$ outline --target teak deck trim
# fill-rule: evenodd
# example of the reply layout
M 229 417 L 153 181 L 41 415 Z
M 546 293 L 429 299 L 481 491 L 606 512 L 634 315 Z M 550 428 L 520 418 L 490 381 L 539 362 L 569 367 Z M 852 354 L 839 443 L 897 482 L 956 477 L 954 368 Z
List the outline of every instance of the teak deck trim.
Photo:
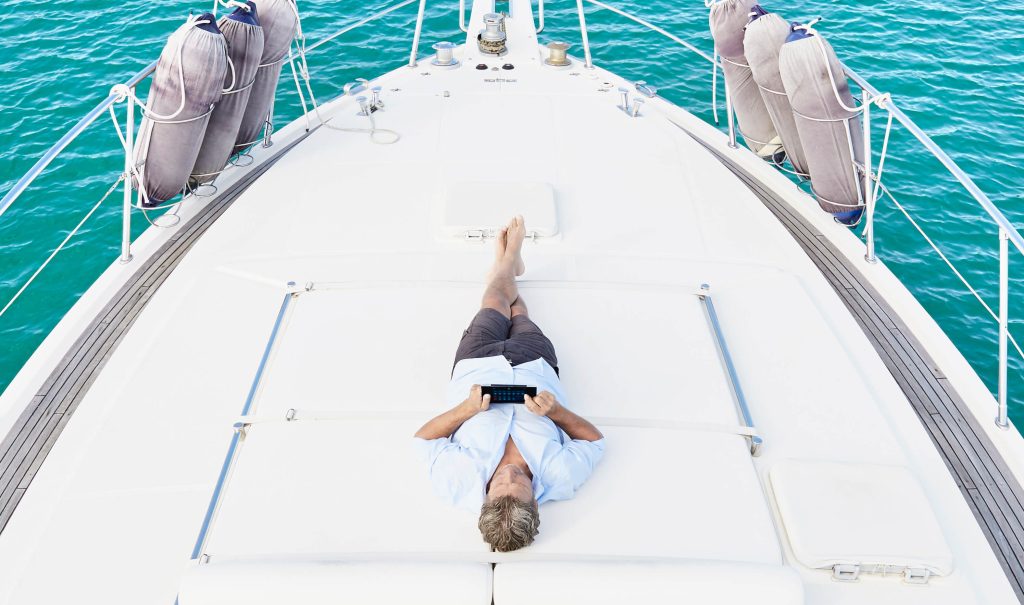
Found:
M 6 526 L 37 472 L 70 418 L 124 335 L 155 292 L 201 236 L 253 182 L 297 144 L 311 134 L 312 130 L 301 135 L 241 177 L 180 229 L 137 269 L 111 300 L 96 316 L 72 346 L 35 395 L 0 444 L 0 534 Z
M 795 238 L 848 307 L 907 397 L 947 465 L 1022 603 L 1024 592 L 1024 491 L 963 401 L 901 319 L 852 264 L 826 238 L 771 191 L 736 164 L 709 148 L 719 159 L 749 187 Z M 189 222 L 142 265 L 84 331 L 27 406 L 0 446 L 0 533 L 5 527 L 45 458 L 103 366 L 149 299 L 199 238 L 249 185 L 309 133 L 305 134 L 239 180 Z

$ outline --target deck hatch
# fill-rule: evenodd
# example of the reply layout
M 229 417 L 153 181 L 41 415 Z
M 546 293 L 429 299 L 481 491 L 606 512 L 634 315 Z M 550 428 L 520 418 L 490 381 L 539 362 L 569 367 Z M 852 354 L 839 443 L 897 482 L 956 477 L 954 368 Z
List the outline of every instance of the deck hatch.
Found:
M 533 239 L 554 237 L 559 234 L 554 188 L 550 184 L 541 182 L 455 182 L 446 188 L 442 201 L 441 236 L 445 239 L 483 240 L 493 238 L 498 229 L 508 223 L 510 216 L 521 215 L 530 217 L 528 236 Z
M 906 467 L 863 464 L 791 460 L 776 463 L 769 474 L 776 504 L 795 557 L 806 567 L 831 571 L 833 578 L 842 581 L 856 581 L 863 573 L 902 577 L 907 583 L 926 583 L 932 575 L 948 576 L 953 570 L 953 558 L 926 495 L 911 472 Z

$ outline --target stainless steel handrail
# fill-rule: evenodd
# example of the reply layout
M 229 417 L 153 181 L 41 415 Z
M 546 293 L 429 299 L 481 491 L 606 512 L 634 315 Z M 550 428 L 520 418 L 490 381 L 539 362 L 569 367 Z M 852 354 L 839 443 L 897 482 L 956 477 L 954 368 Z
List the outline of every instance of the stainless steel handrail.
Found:
M 418 0 L 405 0 L 399 3 L 363 19 L 355 22 L 348 26 L 346 26 L 311 45 L 305 48 L 305 53 L 307 56 L 313 53 L 319 47 L 332 41 L 338 37 L 346 33 L 393 12 Z
M 417 16 L 409 62 L 408 67 L 416 67 L 419 43 L 421 35 L 426 5 L 426 0 L 420 0 L 419 3 Z
M 598 0 L 585 0 L 586 2 L 619 15 L 658 33 L 684 47 L 705 59 L 713 64 L 717 64 L 715 59 L 695 46 L 651 23 L 605 3 Z
M 9 208 L 58 155 L 102 114 L 119 99 L 119 95 L 112 92 L 77 123 L 35 163 L 29 171 L 25 173 L 0 201 L 0 217 Z M 156 70 L 156 60 L 148 66 L 136 74 L 124 84 L 129 88 L 133 88 Z
M 990 199 L 958 165 L 908 116 L 886 95 L 883 108 L 921 143 L 923 147 L 941 163 L 997 225 L 999 240 L 999 314 L 997 398 L 998 412 L 995 422 L 1001 428 L 1006 429 L 1010 427 L 1007 408 L 1008 391 L 1007 387 L 1008 349 L 1008 299 L 1009 295 L 1008 264 L 1008 243 L 1012 242 L 1015 248 L 1024 256 L 1024 237 Z M 615 13 L 643 26 L 692 51 L 714 64 L 716 71 L 720 66 L 719 62 L 693 46 L 657 26 L 597 0 L 584 0 Z M 868 101 L 879 99 L 882 94 L 864 78 L 844 64 L 845 74 L 864 90 L 865 118 L 869 115 Z M 874 227 L 872 220 L 874 215 L 874 199 L 868 201 L 868 224 L 865 231 L 867 240 L 865 257 L 868 262 L 875 262 Z M 727 86 L 726 98 L 729 144 L 730 148 L 737 148 L 735 118 Z M 865 119 L 866 135 L 871 123 Z M 865 144 L 870 144 L 870 138 L 865 135 Z M 871 177 L 866 177 L 864 182 L 871 183 Z M 866 192 L 872 189 L 870 185 L 865 187 Z M 870 173 L 870 164 L 868 159 L 867 168 Z M 581 20 L 581 28 L 585 29 L 585 25 Z M 579 11 L 582 18 L 582 7 Z
M 106 111 L 121 99 L 119 94 L 112 92 L 91 110 L 51 147 L 43 155 L 15 184 L 0 200 L 0 217 L 17 200 L 32 183 L 52 162 L 60 153 Z M 418 0 L 405 0 L 393 6 L 343 28 L 309 46 L 306 50 L 307 55 L 321 46 L 350 31 L 417 1 Z M 155 72 L 157 61 L 154 61 L 123 83 L 125 87 L 132 89 Z
M 465 17 L 466 9 L 466 0 L 459 0 L 459 27 L 462 32 L 468 33 L 468 28 Z M 538 12 L 539 24 L 536 29 L 536 33 L 541 33 L 545 28 L 545 11 L 544 0 L 537 0 L 538 4 Z
M 964 171 L 919 127 L 898 107 L 890 101 L 886 108 L 892 112 L 895 119 L 903 125 L 931 153 L 937 158 L 989 215 L 1001 229 L 1005 230 L 1010 241 L 1024 255 L 1024 237 Z M 589 3 L 612 12 L 641 25 L 686 48 L 713 64 L 718 64 L 711 56 L 659 27 L 633 15 L 598 0 L 584 0 Z M 864 78 L 844 64 L 845 73 L 863 89 L 869 91 L 872 96 L 880 96 L 880 92 Z
M 932 155 L 936 157 L 978 203 L 1001 229 L 1005 230 L 1009 238 L 1020 253 L 1024 255 L 1024 238 L 1014 226 L 990 199 L 958 165 L 919 127 L 894 103 L 890 101 L 886 107 L 893 115 Z M 844 64 L 845 73 L 863 89 L 875 96 L 879 96 L 880 92 L 865 79 Z
M 245 427 L 236 425 L 224 460 L 191 555 L 191 559 L 196 560 L 201 557 L 215 517 L 220 505 L 221 497 L 231 469 L 236 459 Z M 293 290 L 296 282 L 287 282 L 288 291 L 284 295 L 274 323 L 258 365 L 240 415 L 244 417 L 249 414 L 272 352 L 279 335 L 283 320 L 293 299 L 299 295 Z
M 1008 280 L 1001 278 L 1006 272 L 1008 262 L 1006 250 L 1009 242 L 1024 255 L 1024 237 L 989 198 L 959 166 L 919 127 L 892 100 L 887 100 L 885 109 L 925 147 L 952 175 L 998 226 L 1000 241 L 1000 338 L 999 399 L 1000 413 L 996 423 L 1003 427 L 1009 426 L 1006 414 L 1006 346 L 1008 318 L 1006 304 Z M 93 123 L 101 114 L 123 98 L 121 94 L 113 91 L 80 120 L 37 161 L 0 200 L 0 217 L 8 209 L 63 150 Z M 693 52 L 719 68 L 719 61 L 693 45 L 649 22 L 598 0 L 584 0 L 591 4 L 614 13 L 643 26 Z M 345 33 L 418 0 L 404 0 L 395 5 L 339 30 L 305 49 L 308 53 Z M 126 198 L 121 261 L 130 261 L 130 187 L 129 164 L 126 158 Z M 409 66 L 416 66 L 419 39 L 423 23 L 426 0 L 420 0 Z M 582 0 L 576 0 L 587 67 L 592 65 Z M 131 90 L 156 70 L 155 61 L 126 81 L 123 86 Z M 845 65 L 846 75 L 876 98 L 880 92 L 865 79 Z M 735 122 L 727 89 L 726 99 L 731 147 L 735 147 Z M 460 28 L 464 29 L 465 2 L 460 2 Z M 873 241 L 868 243 L 870 260 L 873 256 Z M 867 236 L 873 239 L 874 229 L 869 224 Z M 543 28 L 543 12 L 541 22 Z
M 737 371 L 721 326 L 719 318 L 715 309 L 708 284 L 702 284 L 698 296 L 699 300 L 703 303 L 712 332 L 730 383 L 744 426 L 750 429 L 756 429 L 747 399 L 741 385 Z M 761 454 L 764 444 L 763 438 L 756 434 L 748 436 L 751 455 L 756 457 Z

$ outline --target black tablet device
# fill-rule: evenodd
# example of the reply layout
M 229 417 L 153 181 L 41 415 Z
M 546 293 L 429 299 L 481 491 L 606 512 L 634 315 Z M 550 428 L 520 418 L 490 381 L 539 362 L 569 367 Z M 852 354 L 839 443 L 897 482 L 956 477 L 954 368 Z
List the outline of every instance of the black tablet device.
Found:
M 518 385 L 485 385 L 481 387 L 482 391 L 482 395 L 491 395 L 491 403 L 524 403 L 524 395 L 528 395 L 532 398 L 537 396 L 537 388 L 532 386 Z

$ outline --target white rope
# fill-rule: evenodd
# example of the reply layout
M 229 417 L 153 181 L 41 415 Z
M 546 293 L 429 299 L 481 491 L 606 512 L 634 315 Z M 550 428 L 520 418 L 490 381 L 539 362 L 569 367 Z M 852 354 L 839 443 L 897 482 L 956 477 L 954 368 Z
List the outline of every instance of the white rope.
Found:
M 173 207 L 185 201 L 181 200 L 163 206 L 145 207 L 149 202 L 148 194 L 145 187 L 145 163 L 138 165 L 133 165 L 129 177 L 133 179 L 139 194 L 138 198 L 133 206 L 138 209 L 145 211 Z M 108 108 L 118 138 L 126 154 L 134 153 L 129 148 L 126 138 L 121 129 L 112 105 Z M 112 92 L 119 95 L 118 102 L 132 96 L 130 89 L 121 83 L 112 88 Z M 163 227 L 154 223 L 149 221 L 152 226 Z
M 66 245 L 111 194 L 124 179 L 125 175 L 122 174 L 112 185 L 102 197 L 67 235 L 64 239 L 51 253 L 47 258 L 6 304 L 0 311 L 0 318 L 4 315 L 56 256 Z
M 226 9 L 235 8 L 240 8 L 247 12 L 250 12 L 250 7 L 246 3 L 235 0 L 229 0 L 225 2 L 222 0 L 217 0 L 216 5 L 222 6 Z
M 331 118 L 325 121 L 321 120 L 322 125 L 327 128 L 336 131 L 356 133 L 365 133 L 369 134 L 372 142 L 384 145 L 393 144 L 400 140 L 401 135 L 394 130 L 377 128 L 372 113 L 366 116 L 369 120 L 371 125 L 369 129 L 349 128 L 335 126 L 330 123 Z M 378 139 L 378 134 L 383 134 L 388 135 L 392 138 L 382 140 Z M 319 119 L 319 112 L 317 112 Z
M 304 118 L 306 123 L 306 131 L 311 130 L 311 125 L 309 117 L 309 113 L 296 70 L 294 59 L 292 53 L 291 46 L 289 46 L 288 53 L 288 61 L 302 109 Z
M 910 214 L 896 199 L 891 192 L 881 182 L 875 185 L 881 189 L 892 202 L 903 214 L 929 245 L 939 256 L 942 260 L 988 313 L 995 322 L 999 323 L 999 317 L 979 293 L 941 250 L 932 239 Z M 1008 339 L 1021 357 L 1024 360 L 1024 351 L 1013 336 L 1008 333 Z
M 208 111 L 193 117 L 176 120 L 177 116 L 185 109 L 186 95 L 183 60 L 182 56 L 184 45 L 179 43 L 177 59 L 180 94 L 180 102 L 178 107 L 173 113 L 166 115 L 158 114 L 152 111 L 135 94 L 133 89 L 123 84 L 113 86 L 111 92 L 119 95 L 119 100 L 126 98 L 135 103 L 141 110 L 144 116 L 151 122 L 165 124 L 178 124 L 192 122 L 209 116 L 215 110 L 212 104 Z M 199 20 L 196 16 L 189 15 L 186 25 L 196 26 L 211 23 L 206 20 Z M 228 57 L 228 63 L 232 71 L 232 86 L 234 86 L 235 76 L 235 70 L 233 64 Z M 118 124 L 115 116 L 114 123 Z M 119 135 L 123 143 L 124 139 Z
M 779 96 L 785 97 L 788 99 L 787 93 L 778 91 L 768 88 L 758 84 L 758 88 L 762 91 Z
M 877 172 L 875 177 L 876 187 L 873 196 L 872 204 L 876 203 L 880 194 L 877 186 L 881 184 L 884 172 L 885 162 L 887 157 L 888 149 L 894 116 L 890 110 L 885 133 Z
M 810 175 L 799 171 L 794 168 L 790 169 L 785 167 L 783 163 L 776 161 L 774 154 L 772 157 L 768 158 L 775 167 L 779 170 L 797 177 L 801 182 L 810 180 Z M 792 166 L 792 159 L 787 153 L 786 157 Z
M 226 58 L 228 66 L 231 72 L 231 84 L 227 87 L 221 90 L 222 95 L 229 92 L 234 88 L 236 81 L 236 70 L 233 62 L 228 54 Z
M 705 59 L 715 64 L 716 60 L 692 44 L 645 20 L 637 17 L 615 7 L 607 4 L 598 0 L 585 0 L 589 3 L 619 15 L 664 36 Z
M 720 123 L 718 112 L 717 97 L 717 78 L 719 66 L 718 61 L 717 45 L 714 50 L 712 69 L 713 73 L 712 84 L 712 102 L 713 118 L 716 125 Z
M 721 60 L 738 67 L 744 68 L 750 70 L 749 64 L 741 63 L 736 62 L 729 59 L 723 55 L 719 55 L 721 56 Z
M 846 105 L 839 94 L 838 87 L 824 44 L 824 40 L 813 26 L 822 21 L 822 17 L 818 17 L 803 25 L 795 25 L 794 29 L 805 31 L 807 34 L 814 38 L 822 58 L 825 66 L 825 70 L 828 75 L 834 97 L 840 107 L 844 110 L 853 114 L 857 114 L 863 111 L 863 107 L 857 106 L 856 104 L 852 107 Z M 869 99 L 867 103 L 877 102 L 879 107 L 884 108 L 884 104 L 889 98 L 889 93 L 884 93 Z M 811 120 L 815 119 L 805 116 L 801 116 Z M 827 120 L 816 120 L 819 121 L 829 121 Z
M 169 208 L 169 210 L 159 217 L 158 220 L 164 216 L 175 216 L 176 218 L 184 199 L 184 192 L 183 198 L 176 202 L 163 206 L 158 206 L 150 208 L 139 205 L 135 206 L 141 210 L 144 217 L 149 224 L 153 227 L 164 229 L 171 228 L 177 225 L 180 219 L 174 221 L 170 224 L 166 225 L 160 225 L 150 218 L 148 212 L 154 210 L 160 210 L 164 208 Z
M 334 117 L 325 120 L 320 113 L 319 106 L 311 88 L 310 75 L 306 58 L 305 38 L 301 32 L 301 20 L 296 6 L 291 4 L 297 20 L 297 33 L 295 39 L 296 51 L 299 57 L 298 62 L 298 74 L 296 74 L 295 60 L 289 47 L 287 58 L 289 62 L 303 109 L 308 119 L 304 97 L 298 81 L 299 73 L 303 79 L 313 107 L 313 111 L 321 125 L 331 130 L 354 133 L 369 134 L 371 141 L 376 144 L 386 145 L 393 144 L 399 141 L 401 136 L 398 132 L 388 129 L 377 128 L 372 109 L 367 111 L 366 117 L 370 120 L 370 128 L 354 128 L 335 126 L 329 123 Z M 381 139 L 379 135 L 384 135 L 389 138 Z
M 206 115 L 175 122 L 171 122 L 184 110 L 186 102 L 186 96 L 183 59 L 183 44 L 179 44 L 177 51 L 178 72 L 180 88 L 180 103 L 178 109 L 174 112 L 165 116 L 151 111 L 140 101 L 128 87 L 124 86 L 126 96 L 139 105 L 145 116 L 153 121 L 165 123 L 181 123 L 198 119 Z M 192 27 L 209 24 L 209 20 L 201 20 L 196 16 L 190 14 L 186 21 L 186 25 Z
M 225 96 L 236 94 L 243 91 L 250 89 L 254 85 L 256 78 L 254 77 L 249 83 L 242 87 L 231 90 L 226 90 L 222 92 L 222 95 Z

